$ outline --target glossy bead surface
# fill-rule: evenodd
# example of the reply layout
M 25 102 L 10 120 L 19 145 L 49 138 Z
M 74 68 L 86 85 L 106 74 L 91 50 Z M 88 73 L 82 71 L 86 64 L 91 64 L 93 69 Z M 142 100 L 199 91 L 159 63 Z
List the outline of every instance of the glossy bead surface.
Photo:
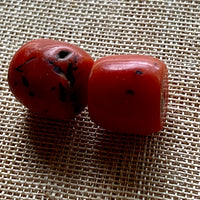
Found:
M 166 116 L 166 110 L 168 99 L 168 78 L 166 65 L 158 59 L 150 56 L 140 55 L 120 55 L 118 56 L 110 56 L 99 59 L 95 62 L 90 75 L 88 86 L 88 108 L 91 119 L 97 124 L 104 128 L 115 132 L 139 134 L 144 135 L 148 135 L 154 132 L 156 132 L 162 129 Z
M 87 104 L 87 95 L 88 79 L 93 63 L 93 59 L 82 49 L 74 45 L 64 42 L 47 39 L 37 39 L 29 42 L 22 46 L 16 53 L 11 61 L 8 73 L 8 80 L 10 88 L 16 98 L 33 112 L 52 118 L 61 119 L 68 119 L 72 118 L 84 108 Z

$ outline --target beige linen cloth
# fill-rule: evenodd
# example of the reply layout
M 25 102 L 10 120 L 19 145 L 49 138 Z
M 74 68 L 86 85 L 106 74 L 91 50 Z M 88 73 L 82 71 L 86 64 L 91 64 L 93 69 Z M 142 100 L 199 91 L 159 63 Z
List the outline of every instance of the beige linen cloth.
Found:
M 0 7 L 0 160 L 0 199 L 42 199 L 46 200 L 69 199 L 128 200 L 137 199 L 148 200 L 161 199 L 184 200 L 200 200 L 200 0 L 117 0 L 0 0 Z M 87 108 L 72 121 L 66 122 L 46 119 L 32 114 L 14 98 L 8 87 L 7 78 L 8 67 L 13 55 L 22 44 L 37 38 L 49 38 L 72 43 L 78 45 L 90 54 L 95 60 L 103 56 L 123 54 L 144 54 L 154 56 L 162 60 L 167 64 L 169 72 L 169 103 L 166 124 L 163 130 L 148 137 L 144 137 L 125 134 L 120 136 L 109 132 L 95 125 L 89 118 Z

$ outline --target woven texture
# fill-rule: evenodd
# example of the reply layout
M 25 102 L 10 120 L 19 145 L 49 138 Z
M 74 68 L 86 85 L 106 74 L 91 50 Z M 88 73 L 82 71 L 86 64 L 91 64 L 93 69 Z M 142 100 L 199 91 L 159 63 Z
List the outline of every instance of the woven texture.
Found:
M 117 1 L 99 0 L 5 0 L 0 0 L 0 143 L 0 199 L 90 199 L 110 200 L 133 199 L 150 199 L 196 200 L 200 199 L 200 16 L 200 0 L 139 0 L 135 1 L 121 0 Z M 120 136 L 109 132 L 95 125 L 89 118 L 87 108 L 73 120 L 68 122 L 49 120 L 32 114 L 14 98 L 8 87 L 7 78 L 8 67 L 13 55 L 22 44 L 37 38 L 50 38 L 68 42 L 78 45 L 90 54 L 94 59 L 113 54 L 145 54 L 154 56 L 162 60 L 167 64 L 169 72 L 169 106 L 166 124 L 163 130 L 148 137 L 144 137 L 124 134 Z

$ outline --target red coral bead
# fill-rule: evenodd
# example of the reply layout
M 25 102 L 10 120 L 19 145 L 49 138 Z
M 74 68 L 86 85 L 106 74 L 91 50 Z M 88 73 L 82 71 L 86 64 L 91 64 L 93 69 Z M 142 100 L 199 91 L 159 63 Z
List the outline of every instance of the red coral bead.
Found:
M 82 110 L 87 104 L 87 91 L 89 74 L 93 65 L 93 59 L 82 49 L 74 45 L 59 41 L 47 39 L 37 39 L 29 42 L 22 46 L 16 53 L 11 61 L 8 73 L 8 80 L 10 88 L 16 98 L 33 112 L 41 114 L 51 118 L 62 119 L 69 119 L 73 117 Z
M 168 78 L 166 65 L 158 59 L 150 56 L 142 55 L 120 55 L 118 56 L 110 56 L 99 59 L 95 62 L 90 75 L 88 87 L 88 108 L 91 119 L 97 124 L 106 129 L 117 132 L 131 133 L 144 135 L 148 135 L 154 132 L 156 132 L 162 129 L 166 116 L 166 110 L 168 99 Z

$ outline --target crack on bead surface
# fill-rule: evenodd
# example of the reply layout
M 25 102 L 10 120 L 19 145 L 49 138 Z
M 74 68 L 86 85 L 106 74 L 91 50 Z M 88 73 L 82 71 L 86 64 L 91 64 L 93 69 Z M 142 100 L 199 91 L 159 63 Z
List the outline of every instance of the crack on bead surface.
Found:
M 77 100 L 77 96 L 76 92 L 73 92 L 70 96 L 70 101 L 72 102 L 76 102 Z
M 66 76 L 65 75 L 65 74 L 63 70 L 58 66 L 54 65 L 53 67 L 53 71 L 60 75 Z
M 25 65 L 29 63 L 31 61 L 35 59 L 36 59 L 36 57 L 32 57 L 26 61 L 22 64 L 15 68 L 15 70 L 19 72 L 23 72 L 23 70 L 21 68 Z
M 77 67 L 73 67 L 73 64 L 71 63 L 69 63 L 67 69 L 66 77 L 69 82 L 71 87 L 73 87 L 75 83 L 75 78 L 73 72 L 74 71 L 75 71 L 79 68 Z
M 48 60 L 49 64 L 53 65 L 53 71 L 57 74 L 64 78 L 65 79 L 67 79 L 70 86 L 71 87 L 73 87 L 75 83 L 75 78 L 73 72 L 74 71 L 75 71 L 79 68 L 76 66 L 74 67 L 73 63 L 68 63 L 68 68 L 67 66 L 66 72 L 63 71 L 60 66 L 55 65 L 53 61 L 49 60 L 49 62 Z
M 65 102 L 66 102 L 67 89 L 60 83 L 59 84 L 59 90 L 60 98 L 59 96 L 60 101 Z
M 82 108 L 80 105 L 76 104 L 74 107 L 74 112 L 77 114 L 81 112 Z

